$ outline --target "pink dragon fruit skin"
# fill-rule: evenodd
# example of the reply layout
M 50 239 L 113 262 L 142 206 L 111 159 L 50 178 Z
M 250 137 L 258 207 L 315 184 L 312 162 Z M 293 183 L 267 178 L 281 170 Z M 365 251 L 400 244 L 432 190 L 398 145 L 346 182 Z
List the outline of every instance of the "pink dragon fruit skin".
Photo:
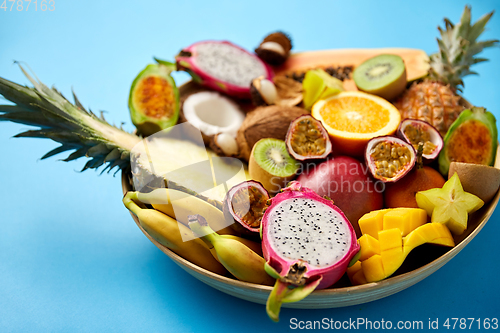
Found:
M 330 201 L 319 196 L 314 191 L 294 181 L 280 193 L 273 198 L 262 219 L 262 244 L 264 257 L 268 265 L 272 267 L 285 282 L 293 264 L 301 262 L 306 268 L 303 277 L 306 284 L 310 281 L 323 277 L 315 289 L 327 288 L 339 280 L 345 272 L 350 261 L 360 249 L 354 229 L 343 212 Z M 317 230 L 312 232 L 310 241 L 320 248 L 323 243 L 323 250 L 331 245 L 338 250 L 343 248 L 338 257 L 325 259 L 331 263 L 319 267 L 305 261 L 307 257 L 294 259 L 288 258 L 277 252 L 275 246 L 271 245 L 271 238 L 279 236 L 279 231 L 273 234 L 271 230 L 276 227 L 272 220 L 273 216 L 279 219 L 279 207 L 283 207 L 283 202 L 291 201 L 295 199 L 311 199 L 296 201 L 307 207 L 306 202 L 316 201 L 318 208 L 304 208 L 303 214 L 308 211 L 308 215 L 291 229 L 304 229 L 307 222 L 319 219 L 318 225 L 328 225 L 328 220 L 332 222 L 332 215 L 340 228 L 333 226 L 333 230 L 344 233 L 340 246 L 334 246 L 338 241 L 335 237 L 331 237 L 332 244 L 324 243 L 325 238 L 328 242 L 328 236 L 313 235 Z M 330 210 L 329 216 L 317 216 L 312 217 L 309 213 L 314 214 L 319 214 L 319 210 Z M 291 215 L 282 220 L 294 221 Z M 299 205 L 296 210 L 291 208 L 290 214 L 296 214 Z M 323 231 L 328 235 L 331 228 Z M 298 240 L 299 244 L 306 241 L 306 239 Z M 295 257 L 300 257 L 304 253 L 298 253 Z M 283 237 L 280 241 L 290 241 Z M 304 233 L 295 233 L 295 235 L 304 235 Z M 281 224 L 280 227 L 284 229 L 285 225 Z M 345 239 L 347 244 L 341 244 Z M 280 214 L 287 215 L 286 211 Z
M 252 80 L 260 76 L 263 76 L 268 79 L 272 79 L 273 73 L 270 67 L 255 55 L 232 43 L 227 41 L 215 41 L 209 40 L 199 42 L 183 49 L 176 57 L 177 68 L 180 70 L 185 70 L 192 75 L 194 81 L 207 87 L 227 94 L 234 97 L 250 99 L 250 85 Z

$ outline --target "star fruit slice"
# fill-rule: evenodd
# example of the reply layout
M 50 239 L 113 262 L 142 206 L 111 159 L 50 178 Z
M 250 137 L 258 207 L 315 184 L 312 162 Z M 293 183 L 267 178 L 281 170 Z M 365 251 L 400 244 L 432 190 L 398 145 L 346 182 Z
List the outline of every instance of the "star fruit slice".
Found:
M 481 199 L 474 195 L 464 191 L 457 173 L 455 173 L 444 185 L 442 188 L 436 188 L 425 191 L 417 192 L 416 199 L 418 206 L 426 211 L 431 218 L 431 222 L 442 223 L 446 225 L 454 235 L 461 235 L 467 228 L 468 214 L 475 212 L 485 204 Z
M 302 84 L 303 88 L 303 97 L 304 107 L 309 110 L 316 101 L 327 98 L 344 90 L 342 81 L 330 75 L 321 69 L 314 69 L 307 72 L 306 73 Z

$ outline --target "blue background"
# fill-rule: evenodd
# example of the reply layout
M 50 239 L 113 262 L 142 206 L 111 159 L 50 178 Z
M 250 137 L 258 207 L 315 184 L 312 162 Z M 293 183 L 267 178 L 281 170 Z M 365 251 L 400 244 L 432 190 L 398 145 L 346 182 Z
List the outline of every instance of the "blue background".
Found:
M 79 173 L 84 161 L 62 163 L 58 157 L 40 162 L 39 157 L 57 145 L 47 140 L 11 139 L 13 135 L 29 127 L 10 123 L 0 123 L 0 332 L 141 332 L 219 332 L 290 331 L 290 319 L 307 320 L 366 318 L 370 320 L 422 320 L 426 326 L 429 318 L 443 322 L 447 317 L 500 318 L 498 241 L 500 212 L 496 211 L 479 235 L 450 262 L 430 277 L 403 292 L 375 302 L 343 308 L 320 310 L 282 310 L 280 324 L 272 323 L 267 317 L 263 306 L 237 299 L 210 288 L 185 273 L 143 236 L 121 203 L 122 194 L 119 176 L 103 175 L 90 171 Z M 279 29 L 289 32 L 294 39 L 294 51 L 362 47 L 415 47 L 430 53 L 437 51 L 437 27 L 445 16 L 457 23 L 466 1 L 241 1 L 56 1 L 53 12 L 30 9 L 22 12 L 0 10 L 0 76 L 23 84 L 28 83 L 12 60 L 25 61 L 47 85 L 55 84 L 66 96 L 74 89 L 84 105 L 94 110 L 105 110 L 107 119 L 132 131 L 127 108 L 128 91 L 134 77 L 155 56 L 170 60 L 184 46 L 203 39 L 227 39 L 252 50 L 267 33 Z M 500 47 L 483 52 L 492 61 L 475 66 L 480 76 L 467 78 L 464 96 L 474 104 L 485 106 L 500 118 L 499 80 L 500 66 Z M 474 19 L 500 6 L 499 1 L 469 1 Z M 483 38 L 500 38 L 500 12 L 490 22 Z M 187 80 L 188 75 L 181 73 L 174 76 L 179 84 Z

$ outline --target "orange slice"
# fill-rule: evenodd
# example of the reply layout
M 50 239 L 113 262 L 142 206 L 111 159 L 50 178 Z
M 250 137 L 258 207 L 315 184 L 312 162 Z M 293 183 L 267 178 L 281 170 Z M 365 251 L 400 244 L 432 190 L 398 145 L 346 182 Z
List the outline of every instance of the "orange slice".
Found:
M 364 150 L 367 142 L 374 137 L 394 134 L 398 127 L 401 119 L 398 109 L 386 100 L 377 96 L 357 91 L 346 91 L 317 102 L 312 107 L 312 116 L 321 121 L 331 138 L 333 145 L 338 153 L 342 153 L 355 156 L 363 156 Z

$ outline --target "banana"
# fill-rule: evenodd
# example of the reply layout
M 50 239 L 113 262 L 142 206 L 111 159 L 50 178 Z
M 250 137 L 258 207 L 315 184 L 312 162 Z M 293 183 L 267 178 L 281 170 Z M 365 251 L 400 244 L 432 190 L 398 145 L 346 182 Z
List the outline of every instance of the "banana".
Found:
M 217 274 L 224 275 L 227 273 L 226 269 L 215 259 L 202 240 L 198 238 L 183 242 L 182 234 L 186 235 L 191 234 L 189 228 L 179 223 L 174 219 L 154 209 L 148 209 L 140 207 L 137 203 L 137 192 L 128 192 L 123 199 L 124 204 L 133 214 L 137 216 L 143 229 L 156 241 L 192 263 Z
M 137 197 L 140 202 L 147 204 L 151 204 L 155 209 L 164 213 L 187 226 L 189 215 L 199 214 L 205 216 L 211 228 L 215 230 L 220 234 L 233 235 L 237 234 L 231 226 L 229 226 L 225 219 L 222 211 L 212 205 L 201 199 L 177 190 L 164 188 L 159 188 L 147 193 L 137 192 Z M 175 212 L 171 202 L 175 201 Z
M 189 215 L 189 226 L 195 235 L 203 235 L 201 239 L 207 243 L 212 248 L 212 253 L 223 266 L 233 275 L 239 280 L 258 284 L 273 285 L 276 280 L 269 275 L 264 268 L 265 264 L 265 260 L 255 252 L 238 240 L 234 238 L 219 235 L 212 230 L 205 219 L 199 215 Z

